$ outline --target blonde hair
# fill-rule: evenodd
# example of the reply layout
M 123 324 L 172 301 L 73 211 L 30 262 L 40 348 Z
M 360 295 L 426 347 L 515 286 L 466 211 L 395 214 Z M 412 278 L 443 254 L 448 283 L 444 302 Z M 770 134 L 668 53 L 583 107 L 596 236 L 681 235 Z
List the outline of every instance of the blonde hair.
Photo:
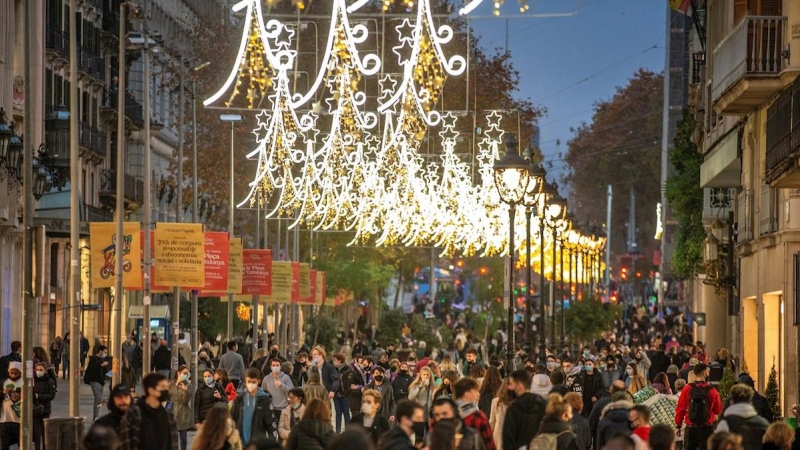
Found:
M 687 384 L 686 380 L 682 379 L 677 379 L 675 382 L 675 388 L 676 392 L 673 394 L 677 394 L 677 391 L 679 391 L 683 389 L 686 385 Z
M 633 375 L 631 379 L 630 385 L 627 391 L 632 395 L 636 394 L 638 392 L 645 387 L 647 383 L 643 376 L 639 375 Z
M 374 389 L 365 389 L 362 393 L 362 402 L 364 397 L 371 396 L 373 399 L 374 403 L 379 404 L 381 403 L 382 398 L 381 394 L 378 390 Z
M 430 379 L 429 390 L 433 386 L 435 386 L 432 370 L 426 366 L 420 368 L 417 375 L 413 381 L 409 386 L 409 391 L 414 388 L 421 385 L 423 372 L 427 372 L 430 376 L 429 381 Z
M 320 353 L 323 359 L 323 360 L 327 361 L 327 354 L 324 348 L 320 345 L 317 345 L 312 348 L 312 353 L 315 349 L 318 353 Z
M 781 422 L 777 422 L 771 424 L 766 431 L 763 437 L 763 443 L 771 443 L 778 447 L 781 450 L 789 450 L 792 446 L 792 442 L 794 438 L 795 432 L 788 424 Z
M 570 412 L 571 408 L 569 403 L 565 401 L 564 397 L 557 393 L 553 393 L 548 396 L 548 401 L 545 412 L 547 417 L 556 418 L 561 420 L 562 416 Z
M 564 396 L 564 400 L 572 407 L 573 411 L 581 412 L 583 409 L 583 398 L 581 394 L 574 392 L 569 392 Z
M 706 448 L 709 450 L 742 450 L 742 439 L 740 435 L 726 432 L 720 432 L 712 434 L 708 439 Z

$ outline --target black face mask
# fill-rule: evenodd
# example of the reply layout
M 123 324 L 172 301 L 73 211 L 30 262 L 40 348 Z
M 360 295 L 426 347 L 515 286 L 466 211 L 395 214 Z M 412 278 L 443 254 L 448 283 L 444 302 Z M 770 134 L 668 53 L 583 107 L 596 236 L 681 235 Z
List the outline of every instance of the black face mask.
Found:
M 170 394 L 169 390 L 163 390 L 161 391 L 160 392 L 159 401 L 163 403 L 164 402 L 166 402 L 170 400 Z
M 507 393 L 508 398 L 513 399 L 514 399 L 517 397 L 515 391 L 508 388 Z
M 424 435 L 426 428 L 426 422 L 414 422 L 412 428 L 415 435 L 415 436 L 420 437 L 424 436 Z
M 382 375 L 375 375 L 374 377 L 375 381 L 380 382 L 382 382 L 384 380 L 384 376 Z
M 273 357 L 278 355 L 278 351 L 276 350 L 271 350 L 271 354 Z

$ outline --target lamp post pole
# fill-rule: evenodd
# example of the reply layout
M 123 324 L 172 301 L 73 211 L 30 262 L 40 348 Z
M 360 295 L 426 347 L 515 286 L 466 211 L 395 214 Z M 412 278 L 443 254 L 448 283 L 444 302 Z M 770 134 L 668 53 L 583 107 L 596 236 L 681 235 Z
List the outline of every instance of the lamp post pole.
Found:
M 564 251 L 564 237 L 562 234 L 561 240 L 561 244 L 559 247 L 559 253 L 560 281 L 561 285 L 560 294 L 560 302 L 561 324 L 560 341 L 562 348 L 566 342 L 565 335 L 565 301 L 563 277 Z M 567 288 L 567 296 L 569 292 L 569 288 Z
M 230 144 L 229 191 L 229 214 L 228 229 L 231 239 L 234 234 L 234 214 L 235 210 L 234 183 L 234 145 L 235 123 L 243 120 L 242 116 L 237 114 L 220 114 L 220 120 L 224 122 L 230 122 L 231 126 Z M 227 328 L 226 341 L 229 342 L 233 339 L 233 319 L 234 315 L 233 294 L 229 292 L 228 296 L 227 313 Z
M 120 2 L 120 10 L 118 72 L 117 101 L 118 99 L 117 122 L 116 189 L 116 226 L 115 253 L 116 259 L 114 268 L 115 284 L 112 312 L 114 333 L 112 339 L 111 353 L 119 362 L 122 352 L 121 331 L 123 310 L 122 301 L 124 297 L 123 288 L 123 276 L 124 212 L 125 123 L 126 65 L 126 45 L 127 41 L 125 27 L 127 2 Z M 145 100 L 144 125 L 145 155 L 149 148 L 149 94 L 148 77 L 145 77 L 144 93 Z M 143 308 L 143 314 L 145 331 L 149 329 L 149 308 L 147 304 Z M 121 365 L 118 370 L 114 371 L 114 381 L 118 383 L 120 379 Z M 149 365 L 150 359 L 149 351 L 145 351 L 143 361 Z M 145 178 L 150 173 L 145 160 Z M 148 215 L 149 205 L 145 204 L 145 215 Z M 150 371 L 148 365 L 142 373 Z M 145 68 L 148 63 L 145 51 Z M 76 355 L 70 354 L 73 359 Z M 145 34 L 145 44 L 147 39 Z
M 70 339 L 68 352 L 71 366 L 69 370 L 69 416 L 78 417 L 80 413 L 79 408 L 80 369 L 79 365 L 80 339 L 80 307 L 78 294 L 80 287 L 79 236 L 80 208 L 77 187 L 77 181 L 80 175 L 78 142 L 77 89 L 77 26 L 73 16 L 70 21 L 70 72 L 71 76 L 70 91 L 70 177 L 71 184 L 70 191 L 70 251 L 69 326 Z M 76 0 L 70 0 L 70 12 L 76 11 Z
M 180 65 L 179 84 L 180 88 L 179 95 L 178 128 L 178 153 L 177 157 L 178 161 L 177 174 L 177 200 L 175 205 L 176 215 L 176 223 L 183 223 L 183 175 L 184 153 L 185 97 L 185 91 L 184 80 L 186 67 L 182 59 Z M 171 367 L 172 373 L 176 372 L 178 368 L 180 357 L 179 347 L 180 319 L 180 307 L 181 287 L 175 286 L 173 292 L 173 310 L 171 311 L 172 321 L 171 350 Z M 196 382 L 196 377 L 192 381 Z
M 552 228 L 553 236 L 553 267 L 551 285 L 551 302 L 550 306 L 551 326 L 551 345 L 555 347 L 556 339 L 556 331 L 557 327 L 556 322 L 555 307 L 556 303 L 555 299 L 557 295 L 557 257 L 558 235 L 558 230 L 554 223 Z
M 506 362 L 507 366 L 507 373 L 513 370 L 514 348 L 514 299 L 513 295 L 514 283 L 514 259 L 513 255 L 515 250 L 514 227 L 516 212 L 516 205 L 513 203 L 509 203 L 509 254 L 507 263 L 508 279 L 508 322 L 507 331 L 508 335 L 507 342 Z
M 199 223 L 198 199 L 197 138 L 196 96 L 196 76 L 192 76 L 192 89 L 191 93 L 192 99 L 192 184 L 192 223 Z M 197 360 L 199 342 L 198 331 L 198 290 L 194 288 L 191 292 L 191 334 L 190 338 L 191 352 L 191 377 L 192 383 L 198 383 L 199 379 L 198 377 Z
M 525 338 L 524 349 L 527 355 L 531 356 L 531 350 L 534 348 L 532 344 L 532 335 L 531 318 L 532 310 L 531 306 L 532 294 L 532 278 L 531 255 L 531 218 L 532 214 L 531 207 L 526 205 L 525 211 L 526 227 L 526 281 L 525 316 L 524 330 Z
M 547 208 L 546 193 L 542 193 L 542 211 L 540 219 L 540 278 L 539 301 L 539 316 L 538 320 L 539 342 L 539 353 L 540 361 L 544 363 L 547 355 L 545 350 L 546 346 L 545 321 L 545 305 L 544 301 L 545 281 L 544 271 L 545 263 L 545 257 L 544 253 L 545 244 L 546 210 Z

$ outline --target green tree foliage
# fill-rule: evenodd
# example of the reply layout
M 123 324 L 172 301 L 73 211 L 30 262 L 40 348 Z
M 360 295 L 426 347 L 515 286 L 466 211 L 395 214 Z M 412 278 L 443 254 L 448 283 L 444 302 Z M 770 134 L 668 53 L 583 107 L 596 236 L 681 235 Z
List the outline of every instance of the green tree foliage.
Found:
M 617 254 L 626 253 L 627 231 L 626 225 L 629 215 L 629 193 L 632 189 L 636 194 L 636 220 L 639 231 L 637 238 L 640 251 L 645 255 L 651 254 L 658 244 L 653 238 L 656 225 L 655 205 L 660 201 L 660 164 L 663 91 L 663 76 L 641 68 L 630 79 L 626 86 L 618 87 L 612 99 L 599 101 L 595 104 L 592 122 L 581 126 L 574 130 L 575 136 L 568 144 L 568 149 L 564 159 L 569 166 L 569 171 L 563 178 L 570 185 L 569 202 L 570 208 L 579 220 L 599 224 L 606 222 L 606 202 L 597 200 L 604 197 L 608 184 L 613 187 L 611 251 Z
M 225 334 L 225 330 L 227 330 L 227 303 L 220 301 L 218 297 L 198 297 L 198 325 L 199 339 L 204 340 L 213 341 L 219 333 Z M 191 328 L 191 306 L 190 302 L 181 301 L 180 309 L 181 328 L 187 330 Z M 234 335 L 243 336 L 250 327 L 249 323 L 234 317 Z
M 672 269 L 679 278 L 687 279 L 692 277 L 702 266 L 703 245 L 705 236 L 702 220 L 703 206 L 703 191 L 699 184 L 701 166 L 704 158 L 697 150 L 696 145 L 692 142 L 691 137 L 696 127 L 693 110 L 686 109 L 678 125 L 671 157 L 673 170 L 666 183 L 666 197 L 677 223 L 675 250 L 671 262 Z
M 327 349 L 335 349 L 339 347 L 336 342 L 340 327 L 339 322 L 333 312 L 333 308 L 329 306 L 322 306 L 317 309 L 315 317 L 309 318 L 314 320 L 306 320 L 306 341 L 311 344 L 315 343 L 322 345 Z M 313 341 L 316 336 L 316 342 Z
M 505 324 L 507 317 L 507 311 L 504 307 L 502 298 L 504 282 L 504 263 L 503 258 L 476 258 L 465 259 L 465 271 L 474 275 L 470 296 L 467 300 L 470 305 L 478 308 L 468 308 L 466 313 L 467 321 L 471 329 L 475 331 L 476 336 L 485 340 L 488 336 L 492 336 L 501 325 Z
M 765 396 L 774 418 L 779 418 L 783 416 L 780 408 L 780 396 L 776 369 L 773 361 L 765 392 Z
M 724 399 L 728 397 L 731 388 L 736 382 L 736 378 L 731 367 L 730 363 L 724 368 L 723 376 L 718 385 L 717 388 L 719 392 L 722 399 Z
M 622 313 L 622 306 L 616 304 L 602 303 L 597 299 L 585 299 L 585 300 L 574 302 L 566 309 L 565 317 L 566 327 L 566 332 L 570 341 L 574 343 L 582 343 L 589 342 L 599 337 L 602 332 L 612 329 L 615 321 L 621 317 Z
M 401 335 L 402 325 L 407 324 L 411 330 L 411 338 L 416 342 L 425 341 L 428 346 L 436 347 L 441 349 L 453 340 L 453 334 L 452 330 L 446 327 L 440 319 L 436 318 L 425 318 L 420 314 L 406 314 L 401 310 L 384 307 L 381 313 L 380 320 L 381 324 L 377 331 L 377 339 L 385 345 L 390 342 L 396 342 Z

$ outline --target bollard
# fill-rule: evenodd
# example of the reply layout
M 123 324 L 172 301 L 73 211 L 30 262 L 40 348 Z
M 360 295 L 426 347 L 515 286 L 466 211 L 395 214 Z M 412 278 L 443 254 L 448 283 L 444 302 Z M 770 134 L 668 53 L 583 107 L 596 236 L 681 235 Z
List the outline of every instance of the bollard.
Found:
M 45 447 L 49 450 L 79 450 L 81 447 L 81 443 L 84 433 L 84 427 L 85 417 L 71 417 L 69 418 L 48 418 L 44 419 L 45 442 Z

